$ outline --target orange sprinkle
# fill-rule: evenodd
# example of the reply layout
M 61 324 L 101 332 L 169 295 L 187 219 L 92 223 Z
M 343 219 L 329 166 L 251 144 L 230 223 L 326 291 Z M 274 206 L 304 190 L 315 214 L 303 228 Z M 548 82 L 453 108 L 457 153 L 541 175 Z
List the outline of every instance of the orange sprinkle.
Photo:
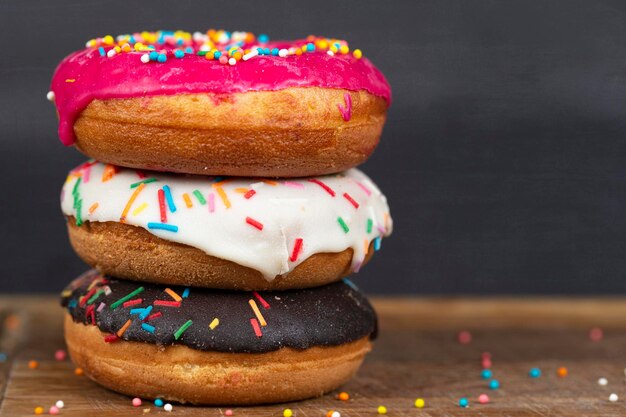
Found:
M 169 288 L 166 288 L 164 291 L 177 302 L 178 302 L 182 301 L 182 297 L 180 296 L 174 291 Z
M 117 167 L 113 166 L 114 165 L 107 164 L 105 167 L 102 177 L 102 182 L 105 182 L 109 180 L 116 174 L 118 170 Z
M 272 186 L 277 186 L 278 184 L 278 182 L 266 179 L 262 179 L 261 181 L 266 184 Z
M 267 324 L 256 303 L 253 299 L 249 299 L 249 305 L 250 305 L 261 326 L 266 326 Z
M 337 398 L 342 401 L 348 401 L 350 398 L 349 394 L 346 392 L 342 392 L 338 394 Z
M 89 214 L 91 214 L 98 208 L 99 204 L 97 201 L 95 204 L 94 202 L 94 204 L 90 206 L 88 210 Z
M 80 376 L 84 375 L 84 372 L 82 368 L 78 367 L 74 370 L 75 375 Z
M 216 191 L 223 203 L 227 209 L 231 207 L 231 204 L 225 192 L 222 187 L 218 186 L 217 188 L 216 186 Z
M 565 367 L 559 367 L 557 370 L 557 375 L 560 377 L 566 377 L 568 374 L 568 369 Z
M 183 199 L 187 207 L 188 208 L 194 207 L 192 201 L 189 196 L 188 193 L 183 193 Z
M 141 183 L 135 190 L 129 199 L 124 209 L 120 218 L 120 223 L 124 223 L 130 209 L 135 200 L 139 194 L 144 188 L 145 187 L 145 183 Z
M 244 194 L 248 192 L 249 190 L 246 188 L 237 188 L 233 190 L 237 193 Z
M 131 324 L 131 320 L 129 319 L 118 331 L 116 334 L 120 339 L 122 336 Z
M 42 415 L 44 412 L 44 408 L 39 406 L 34 409 L 34 414 L 37 415 Z
M 367 255 L 369 250 L 369 243 L 367 239 L 364 239 L 364 251 L 365 255 Z
M 29 369 L 36 369 L 39 365 L 38 361 L 34 360 L 32 360 L 28 362 L 28 365 Z
M 65 82 L 68 83 L 73 83 L 77 80 L 73 79 L 66 79 Z
M 232 181 L 232 179 L 225 179 L 223 180 L 212 184 L 213 189 L 214 188 L 218 188 L 222 186 L 227 183 Z

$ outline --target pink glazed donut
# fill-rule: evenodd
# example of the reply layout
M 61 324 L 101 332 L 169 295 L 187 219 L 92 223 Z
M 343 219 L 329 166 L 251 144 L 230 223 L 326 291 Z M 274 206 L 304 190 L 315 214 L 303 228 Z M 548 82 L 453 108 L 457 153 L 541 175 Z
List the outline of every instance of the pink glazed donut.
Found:
M 66 57 L 56 69 L 48 96 L 56 105 L 59 121 L 59 137 L 65 145 L 75 145 L 84 154 L 107 163 L 133 168 L 206 175 L 293 177 L 320 175 L 343 171 L 364 162 L 374 150 L 379 140 L 391 99 L 390 87 L 381 72 L 357 49 L 351 50 L 346 41 L 313 36 L 295 41 L 269 41 L 266 35 L 255 36 L 251 33 L 209 30 L 205 33 L 171 32 L 146 32 L 89 40 L 85 48 Z

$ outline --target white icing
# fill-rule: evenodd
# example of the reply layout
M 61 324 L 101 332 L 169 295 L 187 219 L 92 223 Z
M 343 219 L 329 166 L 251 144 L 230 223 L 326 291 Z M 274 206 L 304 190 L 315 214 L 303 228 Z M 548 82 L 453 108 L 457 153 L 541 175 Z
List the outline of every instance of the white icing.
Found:
M 156 182 L 146 183 L 127 212 L 124 223 L 144 228 L 158 237 L 197 248 L 212 256 L 228 260 L 260 271 L 268 281 L 288 272 L 313 254 L 340 252 L 348 248 L 353 248 L 352 270 L 358 271 L 371 241 L 391 234 L 392 224 L 386 198 L 366 175 L 357 169 L 351 169 L 341 174 L 304 179 L 273 180 L 264 183 L 257 178 L 216 178 L 147 172 L 144 179 L 157 178 Z M 106 165 L 98 162 L 90 162 L 72 171 L 63 187 L 61 202 L 63 214 L 87 221 L 119 222 L 128 201 L 137 189 L 129 186 L 142 180 L 138 171 L 119 167 L 110 179 L 103 181 Z M 178 232 L 148 228 L 148 222 L 161 223 L 158 193 L 165 185 L 169 186 L 177 210 L 172 213 L 165 199 L 167 224 L 178 226 Z M 297 238 L 304 239 L 296 261 L 290 259 Z M 309 180 L 320 180 L 336 193 L 334 197 L 321 186 Z M 245 221 L 247 216 L 263 225 L 262 231 Z M 217 191 L 221 186 L 230 203 L 229 209 Z M 254 189 L 256 193 L 247 200 L 242 190 Z M 207 202 L 203 205 L 193 193 L 197 189 Z M 186 192 L 193 203 L 188 208 L 183 196 Z M 340 216 L 350 230 L 346 233 L 338 220 Z M 360 207 L 355 207 L 343 193 L 348 194 Z M 136 215 L 132 213 L 142 206 L 146 207 Z M 368 219 L 373 225 L 368 233 Z

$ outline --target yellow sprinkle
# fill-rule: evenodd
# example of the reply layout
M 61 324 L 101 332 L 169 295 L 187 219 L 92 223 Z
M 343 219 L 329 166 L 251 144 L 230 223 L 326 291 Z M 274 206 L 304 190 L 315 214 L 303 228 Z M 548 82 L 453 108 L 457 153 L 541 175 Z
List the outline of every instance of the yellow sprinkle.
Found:
M 292 417 L 293 415 L 293 411 L 290 409 L 284 409 L 283 413 L 283 417 Z
M 193 205 L 192 201 L 189 196 L 188 193 L 183 193 L 183 199 L 187 207 L 189 208 L 193 207 Z
M 386 407 L 382 405 L 377 408 L 378 415 L 379 414 L 383 415 L 387 413 L 387 409 Z
M 169 288 L 166 288 L 164 291 L 173 298 L 176 302 L 179 302 L 183 299 L 178 294 Z
M 68 83 L 73 83 L 77 80 L 73 79 L 66 79 L 65 82 Z
M 353 55 L 356 59 L 360 59 L 362 56 L 362 51 L 360 49 L 356 49 L 353 51 Z
M 34 410 L 34 414 L 38 415 L 42 415 L 44 412 L 44 408 L 42 407 L 36 407 Z
M 110 45 L 114 43 L 114 40 L 112 36 L 110 35 L 105 35 L 103 39 L 103 43 Z
M 219 320 L 218 318 L 214 318 L 210 324 L 209 323 L 209 327 L 212 331 L 213 330 L 219 325 Z
M 135 216 L 136 216 L 140 213 L 145 209 L 147 208 L 148 204 L 145 202 L 144 202 L 134 210 L 133 210 L 132 214 Z
M 121 215 L 120 220 L 121 223 L 124 223 L 127 215 L 133 203 L 139 194 L 144 188 L 145 187 L 145 183 L 141 183 L 135 190 L 128 201 Z
M 99 204 L 97 201 L 95 204 L 94 202 L 94 204 L 90 206 L 88 210 L 89 214 L 91 214 L 98 208 Z
M 425 404 L 425 403 L 424 399 L 420 398 L 417 398 L 415 401 L 415 407 L 418 408 L 423 408 Z
M 218 186 L 216 187 L 216 191 L 220 197 L 223 203 L 227 209 L 231 207 L 231 204 L 225 192 L 222 187 Z
M 261 326 L 266 326 L 267 324 L 256 303 L 253 299 L 249 299 L 249 304 L 253 310 Z
M 339 49 L 339 52 L 342 54 L 347 54 L 349 51 L 349 47 L 346 45 L 341 45 Z

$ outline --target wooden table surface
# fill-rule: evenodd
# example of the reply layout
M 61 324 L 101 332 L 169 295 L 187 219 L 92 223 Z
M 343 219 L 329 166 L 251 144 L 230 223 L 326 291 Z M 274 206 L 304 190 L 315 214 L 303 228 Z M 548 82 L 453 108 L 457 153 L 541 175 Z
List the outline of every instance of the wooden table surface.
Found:
M 624 370 L 626 363 L 626 299 L 617 298 L 595 299 L 508 298 L 400 299 L 373 299 L 380 316 L 380 337 L 357 377 L 342 388 L 352 396 L 349 402 L 338 401 L 333 393 L 321 398 L 288 404 L 234 409 L 234 416 L 281 416 L 285 407 L 291 408 L 297 417 L 325 416 L 328 410 L 337 410 L 344 416 L 377 416 L 378 405 L 385 405 L 390 416 L 626 416 L 626 389 Z M 54 351 L 64 347 L 61 326 L 63 312 L 55 297 L 0 297 L 0 351 L 7 354 L 6 362 L 0 361 L 0 416 L 33 415 L 35 407 L 42 406 L 46 409 L 60 399 L 67 405 L 59 415 L 70 416 L 123 416 L 167 414 L 147 402 L 140 408 L 132 407 L 129 398 L 103 389 L 85 377 L 75 375 L 71 361 L 55 362 Z M 491 391 L 481 376 L 481 354 L 484 350 L 492 353 L 493 374 L 501 383 L 501 389 Z M 180 416 L 222 416 L 226 408 L 187 407 L 174 404 L 173 413 Z M 596 342 L 589 340 L 589 328 L 599 325 L 604 331 L 604 339 Z M 458 331 L 466 329 L 472 333 L 472 343 L 460 345 L 456 338 Z M 528 370 L 537 366 L 544 372 L 540 378 L 529 378 Z M 477 404 L 477 396 L 486 392 L 491 400 L 489 404 Z M 412 406 L 416 397 L 424 398 L 426 405 L 422 410 Z M 557 377 L 556 370 L 563 365 L 570 372 L 567 377 Z M 470 400 L 469 408 L 459 408 L 458 401 L 463 396 Z M 29 369 L 28 360 L 40 361 L 37 369 Z M 617 402 L 608 402 L 611 392 L 621 397 Z M 597 384 L 599 377 L 606 377 L 609 382 L 607 386 Z

